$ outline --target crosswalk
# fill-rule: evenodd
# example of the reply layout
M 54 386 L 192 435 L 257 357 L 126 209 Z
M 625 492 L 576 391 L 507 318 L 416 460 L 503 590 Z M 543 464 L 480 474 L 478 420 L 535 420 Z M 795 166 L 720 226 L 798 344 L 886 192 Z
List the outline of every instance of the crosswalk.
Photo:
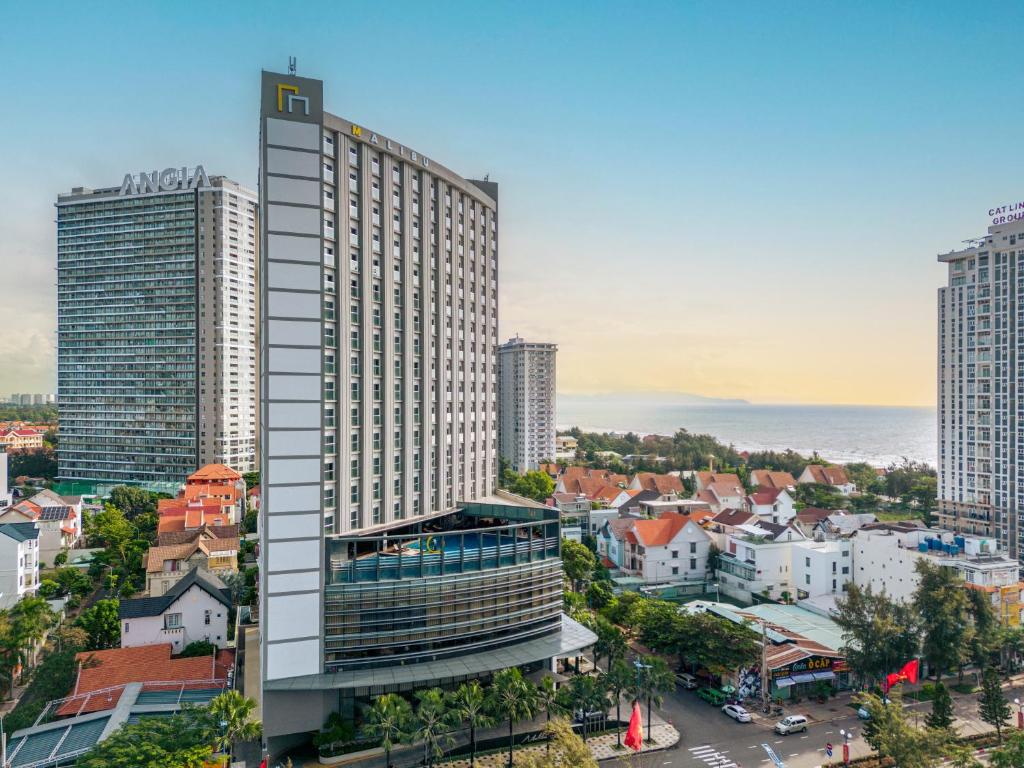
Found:
M 704 762 L 710 768 L 737 768 L 737 763 L 729 758 L 726 751 L 718 751 L 708 745 L 690 748 L 689 751 L 693 757 Z

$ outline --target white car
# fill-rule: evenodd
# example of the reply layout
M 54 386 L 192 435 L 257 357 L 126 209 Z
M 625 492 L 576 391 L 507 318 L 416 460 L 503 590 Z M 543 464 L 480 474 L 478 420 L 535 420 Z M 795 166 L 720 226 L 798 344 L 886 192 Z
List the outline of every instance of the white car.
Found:
M 724 713 L 738 722 L 743 723 L 748 723 L 752 721 L 752 716 L 745 708 L 737 704 L 727 704 L 721 708 Z

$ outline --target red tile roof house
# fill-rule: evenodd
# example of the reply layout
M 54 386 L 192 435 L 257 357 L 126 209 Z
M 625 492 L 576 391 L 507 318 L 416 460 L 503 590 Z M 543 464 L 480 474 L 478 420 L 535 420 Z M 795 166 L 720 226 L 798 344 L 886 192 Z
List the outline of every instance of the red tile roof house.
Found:
M 839 466 L 811 464 L 806 467 L 798 479 L 800 484 L 813 483 L 832 486 L 843 495 L 849 495 L 857 491 L 856 485 L 849 478 L 844 468 Z
M 770 488 L 761 486 L 753 493 L 746 496 L 744 507 L 763 520 L 782 524 L 786 524 L 795 517 L 796 511 L 793 498 L 784 488 Z
M 750 481 L 753 486 L 765 486 L 771 488 L 777 488 L 789 490 L 793 490 L 797 483 L 792 474 L 788 472 L 760 469 L 756 470 L 752 470 L 750 474 Z
M 116 705 L 125 685 L 131 683 L 143 683 L 143 689 L 161 690 L 165 689 L 225 687 L 234 664 L 234 650 L 220 650 L 214 655 L 186 658 L 171 658 L 171 643 L 164 644 L 81 652 L 76 655 L 78 670 L 74 687 L 57 710 L 57 715 L 68 716 L 111 709 Z
M 648 583 L 665 583 L 679 581 L 703 581 L 707 575 L 707 559 L 711 541 L 709 534 L 689 516 L 673 512 L 664 512 L 659 519 L 633 520 L 631 532 L 627 535 L 622 569 L 634 575 L 640 576 Z

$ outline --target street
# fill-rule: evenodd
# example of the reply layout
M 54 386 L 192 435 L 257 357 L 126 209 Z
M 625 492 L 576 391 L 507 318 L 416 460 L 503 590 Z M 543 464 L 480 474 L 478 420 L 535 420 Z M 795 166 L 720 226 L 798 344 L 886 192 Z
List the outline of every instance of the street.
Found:
M 661 759 L 652 765 L 679 768 L 764 768 L 773 762 L 762 745 L 767 744 L 788 768 L 811 768 L 842 760 L 842 730 L 854 733 L 851 743 L 851 758 L 869 755 L 871 750 L 861 737 L 864 724 L 849 705 L 850 696 L 832 699 L 825 705 L 816 704 L 798 705 L 786 708 L 785 714 L 806 714 L 812 718 L 805 733 L 780 736 L 773 731 L 773 726 L 782 716 L 766 716 L 754 711 L 754 722 L 743 724 L 735 722 L 717 708 L 705 703 L 692 692 L 677 690 L 666 696 L 660 715 L 679 730 L 682 738 L 676 747 L 657 754 Z M 965 735 L 992 730 L 978 718 L 976 696 L 953 695 L 958 733 Z M 931 702 L 907 701 L 908 715 L 921 723 L 931 708 Z M 1024 686 L 1004 689 L 1004 694 L 1011 704 L 1014 698 L 1024 699 Z M 1015 727 L 1017 715 L 1015 707 L 1007 728 Z M 825 746 L 830 743 L 833 748 L 832 758 L 827 756 Z

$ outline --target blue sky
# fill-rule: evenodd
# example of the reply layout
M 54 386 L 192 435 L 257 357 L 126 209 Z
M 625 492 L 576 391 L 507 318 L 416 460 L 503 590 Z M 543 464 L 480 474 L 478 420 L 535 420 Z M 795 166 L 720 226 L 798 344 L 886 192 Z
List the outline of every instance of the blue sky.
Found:
M 327 109 L 386 134 L 470 177 L 489 172 L 501 185 L 501 330 L 560 343 L 559 388 L 566 392 L 667 390 L 777 402 L 928 404 L 934 401 L 935 289 L 943 277 L 934 255 L 984 231 L 988 207 L 1021 197 L 1019 55 L 1024 8 L 1008 4 L 904 3 L 277 3 L 16 4 L 1 0 L 0 59 L 9 78 L 6 118 L 0 126 L 0 285 L 10 286 L 0 344 L 0 393 L 54 389 L 54 199 L 61 190 L 118 183 L 125 172 L 194 163 L 252 185 L 256 178 L 258 70 L 285 68 L 289 54 L 297 56 L 300 75 L 323 78 Z

